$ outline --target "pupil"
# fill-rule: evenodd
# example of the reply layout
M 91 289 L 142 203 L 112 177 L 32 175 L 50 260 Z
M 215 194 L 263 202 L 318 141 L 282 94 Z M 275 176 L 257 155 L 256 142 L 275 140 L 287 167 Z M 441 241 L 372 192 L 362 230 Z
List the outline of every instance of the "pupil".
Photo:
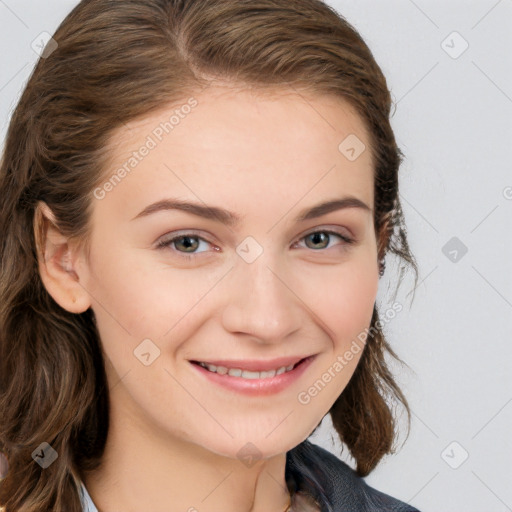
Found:
M 314 244 L 321 243 L 321 240 L 318 240 L 318 238 L 324 238 L 324 239 L 328 236 L 324 233 L 315 233 L 311 235 Z
M 185 240 L 187 242 L 183 243 L 181 244 L 184 245 L 186 249 L 190 248 L 194 245 L 190 243 L 191 237 L 187 237 L 189 236 L 185 237 L 182 237 L 181 240 Z

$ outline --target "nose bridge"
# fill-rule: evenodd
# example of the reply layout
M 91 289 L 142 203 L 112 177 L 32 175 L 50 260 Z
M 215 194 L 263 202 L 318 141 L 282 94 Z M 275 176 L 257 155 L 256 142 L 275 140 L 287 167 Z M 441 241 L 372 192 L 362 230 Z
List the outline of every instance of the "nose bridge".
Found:
M 266 249 L 253 260 L 241 258 L 237 262 L 231 279 L 229 300 L 223 316 L 226 329 L 238 332 L 244 332 L 262 340 L 277 341 L 282 339 L 299 327 L 301 319 L 299 301 L 287 285 L 287 274 L 277 260 L 278 254 Z

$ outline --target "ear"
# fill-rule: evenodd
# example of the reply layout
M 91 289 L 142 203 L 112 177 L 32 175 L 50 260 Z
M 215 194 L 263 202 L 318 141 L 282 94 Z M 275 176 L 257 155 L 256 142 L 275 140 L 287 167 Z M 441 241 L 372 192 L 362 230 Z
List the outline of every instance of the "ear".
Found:
M 55 301 L 64 309 L 73 313 L 81 313 L 87 310 L 91 305 L 89 294 L 79 281 L 79 276 L 75 268 L 80 257 L 76 244 L 72 244 L 69 239 L 62 234 L 57 227 L 57 223 L 51 210 L 46 203 L 40 201 L 37 205 L 34 217 L 34 234 L 36 243 L 39 273 L 46 289 Z

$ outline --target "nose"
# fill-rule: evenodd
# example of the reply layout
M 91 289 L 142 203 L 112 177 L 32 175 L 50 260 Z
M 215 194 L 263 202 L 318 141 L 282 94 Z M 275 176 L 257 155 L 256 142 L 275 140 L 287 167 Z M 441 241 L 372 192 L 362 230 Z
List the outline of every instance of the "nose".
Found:
M 242 260 L 237 262 L 231 274 L 227 285 L 229 290 L 226 304 L 222 316 L 223 325 L 226 330 L 232 333 L 248 335 L 262 343 L 278 343 L 299 329 L 303 322 L 305 307 L 304 303 L 294 290 L 294 279 L 290 273 L 272 263 L 264 253 L 250 264 Z

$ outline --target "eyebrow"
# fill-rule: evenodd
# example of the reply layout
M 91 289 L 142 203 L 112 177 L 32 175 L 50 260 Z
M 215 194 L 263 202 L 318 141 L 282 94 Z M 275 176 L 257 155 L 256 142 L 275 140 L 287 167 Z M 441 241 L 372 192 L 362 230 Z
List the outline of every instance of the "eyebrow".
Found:
M 205 205 L 198 203 L 171 198 L 167 198 L 158 201 L 149 205 L 130 220 L 133 220 L 150 215 L 156 212 L 174 210 L 182 211 L 207 219 L 216 221 L 231 227 L 238 225 L 241 221 L 241 217 L 235 213 L 220 207 Z M 372 212 L 372 209 L 365 203 L 356 197 L 350 196 L 339 199 L 335 199 L 320 203 L 312 207 L 301 211 L 294 221 L 301 222 L 323 216 L 334 211 L 351 208 L 357 208 L 365 211 Z

